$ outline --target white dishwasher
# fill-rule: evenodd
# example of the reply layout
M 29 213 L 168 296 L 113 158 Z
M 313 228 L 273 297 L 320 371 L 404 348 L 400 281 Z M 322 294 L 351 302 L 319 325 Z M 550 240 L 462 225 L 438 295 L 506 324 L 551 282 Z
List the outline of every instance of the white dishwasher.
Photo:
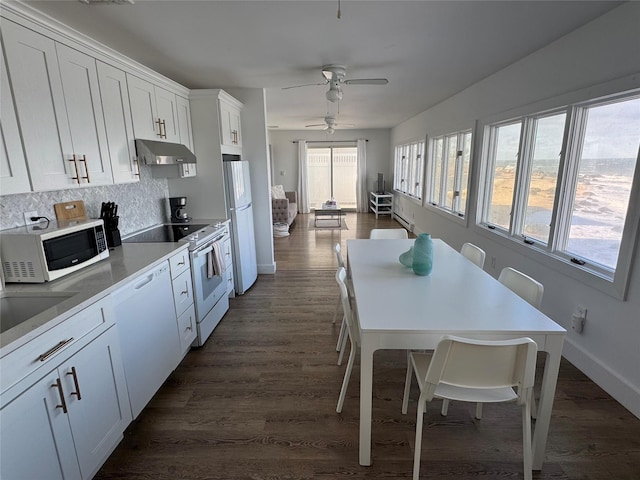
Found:
M 173 302 L 172 284 L 168 261 L 160 266 L 149 271 L 112 293 L 117 327 L 119 333 L 124 367 L 133 419 L 137 417 L 166 379 L 181 360 L 179 337 Z

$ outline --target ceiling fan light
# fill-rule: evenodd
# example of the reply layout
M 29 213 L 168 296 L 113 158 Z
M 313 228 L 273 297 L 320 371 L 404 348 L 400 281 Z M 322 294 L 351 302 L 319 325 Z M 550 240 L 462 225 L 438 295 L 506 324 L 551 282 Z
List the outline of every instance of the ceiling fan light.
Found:
M 326 93 L 326 97 L 328 101 L 334 103 L 340 101 L 342 98 L 342 91 L 338 88 L 330 88 Z
M 326 133 L 329 135 L 333 135 L 335 131 L 335 130 L 332 126 L 328 126 L 326 129 Z

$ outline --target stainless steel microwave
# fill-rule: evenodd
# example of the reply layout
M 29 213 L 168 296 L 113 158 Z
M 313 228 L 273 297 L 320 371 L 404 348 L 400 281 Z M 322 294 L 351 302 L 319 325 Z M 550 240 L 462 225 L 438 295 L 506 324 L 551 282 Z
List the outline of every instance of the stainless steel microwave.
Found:
M 61 226 L 55 222 L 27 226 L 0 232 L 0 256 L 6 283 L 39 283 L 51 281 L 107 258 L 109 254 L 102 219 L 75 222 Z

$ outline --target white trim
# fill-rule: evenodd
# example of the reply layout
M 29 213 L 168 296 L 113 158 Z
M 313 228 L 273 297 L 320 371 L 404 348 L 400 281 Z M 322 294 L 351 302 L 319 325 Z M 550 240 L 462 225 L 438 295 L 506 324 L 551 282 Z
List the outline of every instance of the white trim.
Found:
M 566 336 L 563 348 L 563 356 L 583 373 L 614 398 L 618 402 L 638 418 L 640 418 L 640 390 L 628 381 L 620 376 L 613 370 L 593 356 L 577 344 L 570 336 Z

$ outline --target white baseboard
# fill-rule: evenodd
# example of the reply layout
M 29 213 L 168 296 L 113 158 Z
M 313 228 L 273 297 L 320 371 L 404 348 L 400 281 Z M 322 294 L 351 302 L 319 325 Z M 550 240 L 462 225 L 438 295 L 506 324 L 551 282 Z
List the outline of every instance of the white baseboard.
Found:
M 257 267 L 258 274 L 268 274 L 272 275 L 276 273 L 276 262 L 274 262 L 270 264 L 258 264 Z
M 570 338 L 565 338 L 563 349 L 563 355 L 569 361 L 634 415 L 640 419 L 640 389 L 633 385 L 596 359 L 586 351 L 577 345 Z

